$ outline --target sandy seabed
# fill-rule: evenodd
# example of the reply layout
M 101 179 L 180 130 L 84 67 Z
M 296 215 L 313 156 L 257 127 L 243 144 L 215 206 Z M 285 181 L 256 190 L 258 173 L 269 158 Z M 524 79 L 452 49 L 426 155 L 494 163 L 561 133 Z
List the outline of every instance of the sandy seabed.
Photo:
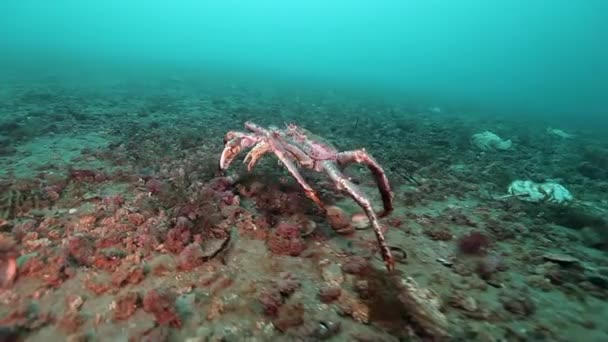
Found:
M 566 138 L 546 131 L 552 123 L 500 120 L 453 110 L 438 111 L 425 105 L 398 105 L 313 92 L 303 94 L 238 87 L 215 88 L 174 79 L 154 85 L 116 84 L 112 87 L 63 88 L 43 83 L 8 86 L 2 91 L 0 129 L 0 284 L 0 341 L 404 341 L 608 341 L 608 265 L 608 201 L 608 141 L 599 139 L 601 132 L 577 130 Z M 225 176 L 216 170 L 227 130 L 241 130 L 248 119 L 265 126 L 294 122 L 326 139 L 341 151 L 364 147 L 384 166 L 393 189 L 395 212 L 380 221 L 397 260 L 396 272 L 389 274 L 381 261 L 375 238 L 355 202 L 337 189 L 325 175 L 303 170 L 305 177 L 337 215 L 324 217 L 272 155 L 264 158 L 251 173 L 237 160 Z M 511 180 L 558 181 L 571 191 L 576 200 L 568 206 L 528 202 L 504 195 Z M 471 144 L 471 135 L 488 130 L 514 141 L 507 151 L 480 151 Z M 350 166 L 344 172 L 363 189 L 378 210 L 382 203 L 372 176 L 365 168 Z

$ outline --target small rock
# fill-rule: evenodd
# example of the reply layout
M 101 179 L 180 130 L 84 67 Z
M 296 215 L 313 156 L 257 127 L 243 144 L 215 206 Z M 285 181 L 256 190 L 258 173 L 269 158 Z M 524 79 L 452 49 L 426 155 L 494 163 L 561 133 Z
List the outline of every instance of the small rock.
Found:
M 329 303 L 335 300 L 340 297 L 341 293 L 341 289 L 339 286 L 323 285 L 319 290 L 318 296 L 322 303 Z
M 547 253 L 543 255 L 543 259 L 557 263 L 563 265 L 580 264 L 580 262 L 577 258 L 564 254 Z
M 332 338 L 340 332 L 340 322 L 329 320 L 323 320 L 319 322 L 318 326 L 313 333 L 313 337 L 319 340 L 326 340 Z
M 324 267 L 322 271 L 322 277 L 324 281 L 330 285 L 339 287 L 344 281 L 344 277 L 342 273 L 341 266 L 337 264 L 333 263 Z
M 355 229 L 359 230 L 366 229 L 370 227 L 370 221 L 368 217 L 364 214 L 362 213 L 358 213 L 351 216 L 351 224 Z

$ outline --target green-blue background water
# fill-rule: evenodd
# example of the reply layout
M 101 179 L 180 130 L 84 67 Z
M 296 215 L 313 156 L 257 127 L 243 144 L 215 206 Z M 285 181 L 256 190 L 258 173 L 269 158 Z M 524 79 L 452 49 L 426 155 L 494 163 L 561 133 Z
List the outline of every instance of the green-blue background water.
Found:
M 362 1 L 358 0 L 340 1 L 231 1 L 158 1 L 4 0 L 0 5 L 0 72 L 33 78 L 50 74 L 59 79 L 63 76 L 90 80 L 101 75 L 121 77 L 128 71 L 136 78 L 136 73 L 209 72 L 245 75 L 265 81 L 311 82 L 312 86 L 350 87 L 393 97 L 427 98 L 441 106 L 466 104 L 513 116 L 533 114 L 542 117 L 578 118 L 582 116 L 598 120 L 607 113 L 608 47 L 608 2 L 601 0 L 572 1 L 556 0 Z

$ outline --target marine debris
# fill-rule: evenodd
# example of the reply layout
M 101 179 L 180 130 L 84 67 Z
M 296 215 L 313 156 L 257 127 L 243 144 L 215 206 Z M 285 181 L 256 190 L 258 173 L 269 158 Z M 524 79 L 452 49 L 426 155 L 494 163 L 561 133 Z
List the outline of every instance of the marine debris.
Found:
M 562 185 L 558 183 L 552 182 L 536 183 L 529 180 L 514 180 L 509 186 L 507 192 L 511 195 L 525 201 L 534 202 L 546 202 L 560 205 L 572 202 L 574 198 L 570 192 Z
M 483 131 L 485 132 L 474 134 L 471 138 L 472 144 L 480 150 L 483 151 L 502 151 L 510 149 L 512 146 L 511 140 L 504 140 L 497 135 L 489 131 Z
M 570 139 L 574 138 L 574 135 L 564 132 L 563 130 L 549 127 L 546 130 L 548 134 L 564 139 Z

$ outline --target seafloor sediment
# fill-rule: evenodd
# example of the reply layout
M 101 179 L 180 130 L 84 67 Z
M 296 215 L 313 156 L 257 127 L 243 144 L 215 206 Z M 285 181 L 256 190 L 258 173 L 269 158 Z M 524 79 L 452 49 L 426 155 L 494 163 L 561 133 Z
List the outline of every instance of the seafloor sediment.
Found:
M 0 147 L 0 341 L 320 341 L 391 341 L 414 340 L 479 341 L 608 341 L 608 257 L 608 201 L 608 142 L 591 130 L 572 130 L 569 138 L 546 131 L 552 123 L 502 119 L 447 110 L 440 113 L 424 105 L 398 104 L 310 91 L 302 94 L 234 87 L 215 89 L 172 80 L 155 85 L 123 84 L 100 88 L 50 86 L 44 83 L 5 87 L 1 99 Z M 340 151 L 364 147 L 384 166 L 394 191 L 395 212 L 380 221 L 397 260 L 396 273 L 388 275 L 379 256 L 376 241 L 357 205 L 322 174 L 303 172 L 332 210 L 332 218 L 323 217 L 273 156 L 266 156 L 250 174 L 238 161 L 224 176 L 216 170 L 227 130 L 242 130 L 247 119 L 265 126 L 295 122 L 333 143 Z M 516 179 L 553 180 L 569 188 L 576 200 L 568 205 L 532 203 L 504 195 L 510 182 Z M 480 151 L 470 144 L 471 135 L 488 130 L 513 140 L 513 147 L 504 151 Z M 344 171 L 381 208 L 380 195 L 367 169 L 353 166 Z

